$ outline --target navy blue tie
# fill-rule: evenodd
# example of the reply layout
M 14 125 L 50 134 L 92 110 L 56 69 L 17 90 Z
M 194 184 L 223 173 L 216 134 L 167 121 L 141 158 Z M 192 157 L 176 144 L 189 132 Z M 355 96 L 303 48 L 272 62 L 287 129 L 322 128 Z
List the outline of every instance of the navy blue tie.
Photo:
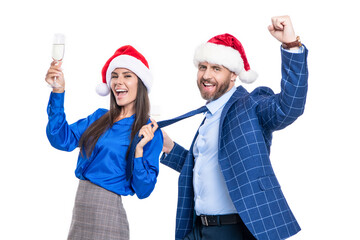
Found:
M 139 132 L 137 132 L 131 142 L 129 150 L 127 155 L 126 176 L 127 181 L 131 178 L 133 170 L 134 165 L 135 151 L 136 146 L 142 138 L 141 135 L 139 138 Z M 202 106 L 202 107 L 172 119 L 160 121 L 157 123 L 159 127 L 160 128 L 165 127 L 172 124 L 184 119 L 195 115 L 201 113 L 208 111 L 208 109 L 206 106 Z

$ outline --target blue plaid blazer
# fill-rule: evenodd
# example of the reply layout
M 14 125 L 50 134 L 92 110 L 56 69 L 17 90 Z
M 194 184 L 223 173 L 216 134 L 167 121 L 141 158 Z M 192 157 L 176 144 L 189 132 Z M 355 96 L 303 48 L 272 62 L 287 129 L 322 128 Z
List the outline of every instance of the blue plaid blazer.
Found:
M 218 159 L 230 196 L 237 211 L 243 221 L 252 234 L 258 239 L 262 240 L 269 239 L 274 240 L 287 238 L 300 231 L 300 227 L 289 207 L 274 173 L 269 157 L 273 131 L 284 128 L 293 122 L 303 113 L 306 99 L 308 74 L 307 65 L 307 49 L 305 48 L 303 53 L 299 54 L 290 53 L 282 50 L 282 69 L 281 92 L 275 95 L 271 89 L 264 87 L 259 87 L 249 94 L 241 85 L 228 101 L 223 110 L 220 122 Z M 188 151 L 176 143 L 172 151 L 166 156 L 162 156 L 161 162 L 179 172 L 178 193 L 178 202 L 176 222 L 176 240 L 182 239 L 192 230 L 194 221 L 194 206 L 193 175 L 194 159 L 192 149 L 197 133 L 189 151 Z

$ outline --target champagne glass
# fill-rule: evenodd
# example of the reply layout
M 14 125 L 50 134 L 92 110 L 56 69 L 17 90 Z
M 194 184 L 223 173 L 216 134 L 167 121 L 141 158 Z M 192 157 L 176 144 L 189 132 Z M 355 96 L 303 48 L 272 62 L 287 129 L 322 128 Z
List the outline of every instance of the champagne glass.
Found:
M 52 51 L 52 56 L 53 60 L 58 61 L 62 61 L 64 56 L 65 46 L 65 38 L 64 34 L 61 34 L 59 33 L 54 35 Z M 55 88 L 61 87 L 61 85 L 56 82 L 56 78 L 55 76 L 53 84 L 51 86 Z

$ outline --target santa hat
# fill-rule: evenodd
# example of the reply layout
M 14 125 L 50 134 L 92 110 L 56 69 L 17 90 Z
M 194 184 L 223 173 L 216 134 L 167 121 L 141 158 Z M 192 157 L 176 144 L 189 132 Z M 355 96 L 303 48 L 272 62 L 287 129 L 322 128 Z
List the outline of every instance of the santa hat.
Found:
M 99 95 L 104 96 L 108 95 L 110 91 L 111 73 L 117 68 L 125 68 L 135 73 L 139 77 L 146 87 L 149 93 L 151 88 L 153 80 L 149 67 L 148 63 L 143 55 L 140 53 L 133 47 L 129 45 L 127 45 L 120 48 L 115 52 L 113 56 L 108 59 L 104 66 L 102 70 L 102 82 L 96 87 L 96 91 Z
M 255 81 L 258 75 L 254 70 L 250 70 L 250 66 L 246 57 L 244 49 L 240 41 L 233 36 L 229 34 L 221 34 L 223 35 L 218 35 L 212 38 L 206 43 L 201 45 L 195 50 L 194 61 L 196 68 L 200 62 L 207 62 L 213 64 L 218 64 L 223 66 L 238 75 L 240 80 L 244 83 L 251 83 Z

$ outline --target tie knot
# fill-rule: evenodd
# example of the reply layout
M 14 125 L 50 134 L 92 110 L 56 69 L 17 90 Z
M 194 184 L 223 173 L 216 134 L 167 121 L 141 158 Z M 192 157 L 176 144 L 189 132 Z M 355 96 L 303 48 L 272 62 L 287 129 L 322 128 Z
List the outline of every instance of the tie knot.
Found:
M 200 107 L 197 111 L 199 112 L 197 113 L 203 113 L 208 111 L 208 108 L 205 106 Z

